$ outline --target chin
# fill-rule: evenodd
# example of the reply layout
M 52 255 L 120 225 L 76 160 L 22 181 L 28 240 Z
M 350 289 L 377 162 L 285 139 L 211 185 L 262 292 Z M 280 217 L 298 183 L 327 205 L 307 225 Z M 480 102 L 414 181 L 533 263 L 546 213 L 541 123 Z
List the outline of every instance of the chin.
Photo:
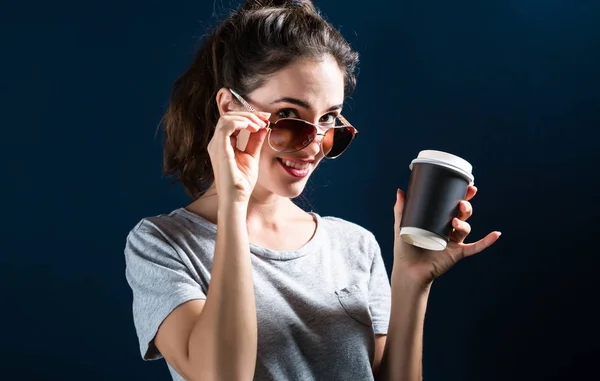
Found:
M 261 188 L 265 190 L 269 193 L 277 195 L 284 198 L 295 198 L 302 194 L 304 190 L 306 184 L 306 180 L 293 182 L 289 182 L 281 181 L 281 179 L 270 179 L 270 181 L 265 181 L 260 184 Z
M 277 192 L 276 193 L 283 197 L 292 199 L 297 197 L 301 195 L 305 187 L 305 183 L 300 184 L 294 184 L 293 186 L 283 187 Z

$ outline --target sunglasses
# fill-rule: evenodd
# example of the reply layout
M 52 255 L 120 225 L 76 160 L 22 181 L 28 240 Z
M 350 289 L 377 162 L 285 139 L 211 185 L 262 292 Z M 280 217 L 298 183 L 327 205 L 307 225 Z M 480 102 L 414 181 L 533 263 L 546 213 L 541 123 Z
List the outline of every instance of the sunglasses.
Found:
M 336 121 L 342 122 L 342 125 L 324 126 L 311 123 L 301 119 L 291 118 L 281 118 L 274 122 L 268 122 L 267 126 L 268 130 L 267 140 L 270 147 L 277 152 L 286 153 L 290 153 L 297 152 L 305 148 L 313 142 L 318 136 L 322 137 L 320 141 L 320 148 L 326 158 L 333 159 L 338 157 L 346 151 L 358 132 L 342 115 L 336 115 Z M 233 90 L 229 89 L 236 99 L 246 107 L 251 112 L 255 113 L 257 112 L 252 106 Z M 319 132 L 325 128 L 325 132 Z

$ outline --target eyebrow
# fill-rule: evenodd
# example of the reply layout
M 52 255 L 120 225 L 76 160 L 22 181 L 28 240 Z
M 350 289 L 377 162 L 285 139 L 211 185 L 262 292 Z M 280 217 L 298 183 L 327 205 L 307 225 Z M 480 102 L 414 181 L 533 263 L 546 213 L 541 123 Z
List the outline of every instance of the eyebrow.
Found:
M 288 97 L 284 97 L 271 102 L 271 104 L 282 103 L 284 102 L 294 104 L 300 107 L 310 110 L 311 106 L 305 101 L 296 98 Z M 338 104 L 340 105 L 335 105 L 329 108 L 327 111 L 330 111 L 341 110 L 343 106 L 343 104 Z

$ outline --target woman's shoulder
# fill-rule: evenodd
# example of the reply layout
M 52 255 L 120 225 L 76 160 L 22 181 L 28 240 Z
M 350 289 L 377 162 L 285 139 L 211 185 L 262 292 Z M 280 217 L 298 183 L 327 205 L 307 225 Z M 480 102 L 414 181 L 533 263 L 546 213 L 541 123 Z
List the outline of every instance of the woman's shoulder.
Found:
M 126 238 L 124 252 L 128 263 L 131 267 L 141 264 L 155 263 L 166 269 L 176 269 L 198 273 L 201 268 L 207 268 L 212 261 L 216 239 L 216 226 L 212 226 L 209 222 L 182 209 L 176 209 L 169 213 L 141 218 L 129 232 Z
M 344 218 L 333 216 L 319 216 L 319 217 L 323 224 L 323 228 L 330 234 L 341 239 L 345 239 L 350 244 L 354 244 L 358 242 L 362 242 L 370 245 L 377 244 L 374 234 L 367 228 L 357 223 Z
M 141 218 L 128 233 L 128 237 L 135 236 L 151 236 L 169 241 L 177 241 L 183 237 L 190 236 L 201 237 L 203 236 L 210 237 L 216 234 L 216 226 L 205 219 L 188 211 L 183 208 L 178 208 L 168 213 L 158 214 Z

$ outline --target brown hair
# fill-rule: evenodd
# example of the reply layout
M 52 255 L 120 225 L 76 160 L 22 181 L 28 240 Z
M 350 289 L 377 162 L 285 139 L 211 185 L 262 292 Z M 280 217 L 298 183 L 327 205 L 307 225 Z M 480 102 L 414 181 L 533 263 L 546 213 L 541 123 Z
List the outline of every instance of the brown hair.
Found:
M 220 87 L 233 88 L 243 96 L 260 87 L 269 76 L 301 57 L 320 57 L 325 54 L 333 55 L 345 75 L 345 96 L 351 95 L 355 86 L 355 69 L 359 58 L 340 33 L 324 19 L 309 0 L 246 0 L 240 9 L 230 15 L 209 34 L 187 70 L 177 79 L 172 88 L 168 108 L 161 122 L 165 134 L 163 173 L 168 176 L 176 176 L 175 182 L 181 181 L 186 192 L 195 199 L 201 196 L 214 180 L 213 174 L 207 147 L 219 118 L 219 113 L 215 97 Z

